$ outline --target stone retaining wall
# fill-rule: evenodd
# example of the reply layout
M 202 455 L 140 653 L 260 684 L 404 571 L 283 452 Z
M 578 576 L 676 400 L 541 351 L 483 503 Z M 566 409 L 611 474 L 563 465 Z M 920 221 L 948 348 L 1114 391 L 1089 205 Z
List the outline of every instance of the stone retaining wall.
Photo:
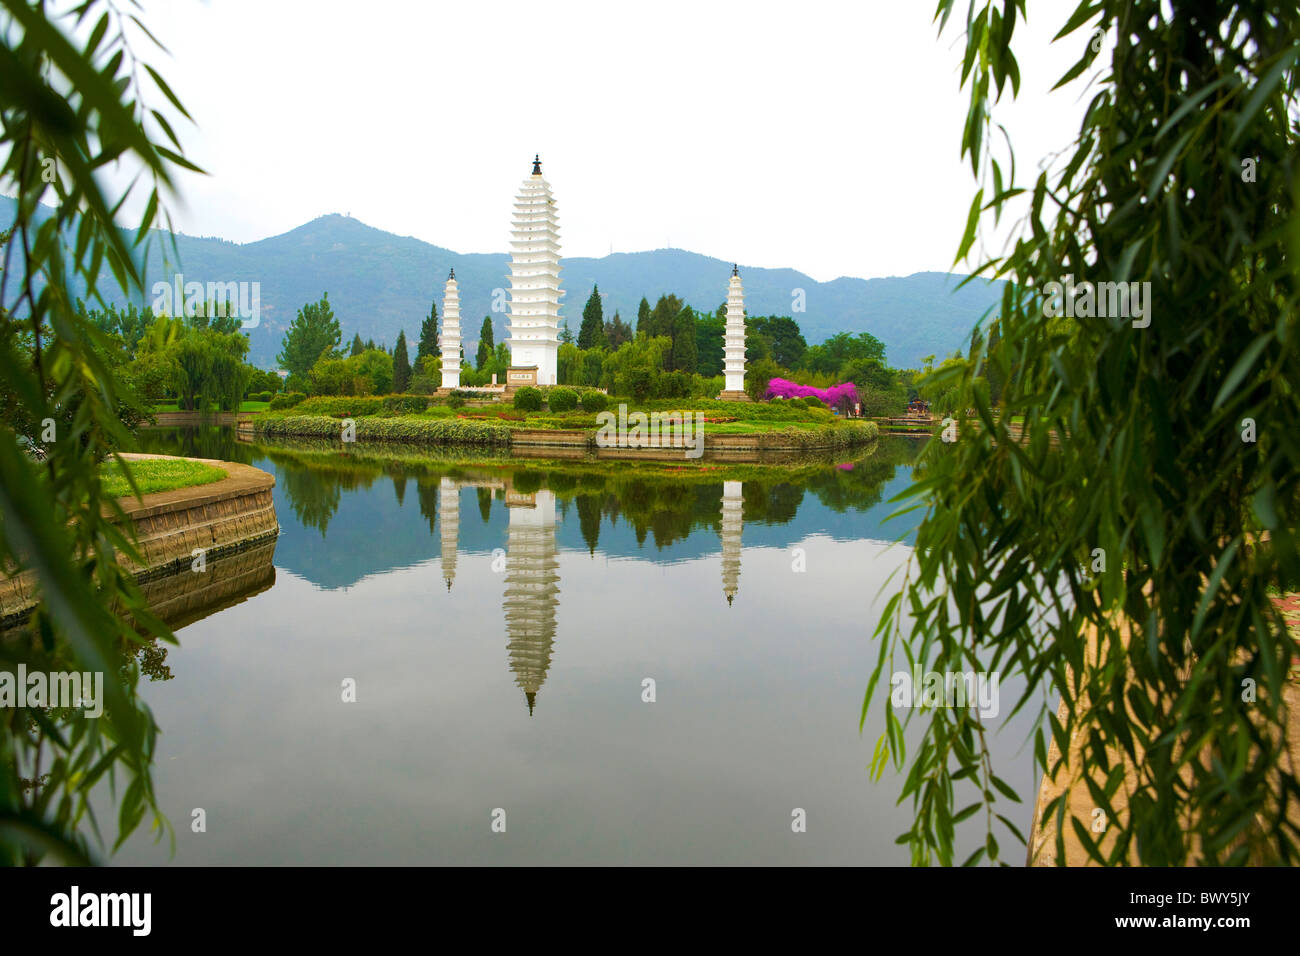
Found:
M 146 495 L 141 499 L 121 499 L 121 505 L 134 526 L 143 564 L 120 558 L 139 582 L 153 581 L 183 569 L 188 570 L 195 559 L 194 549 L 201 549 L 207 562 L 274 540 L 280 532 L 272 498 L 274 476 L 250 466 L 226 461 L 193 459 L 226 470 L 227 477 L 218 482 Z M 36 603 L 36 578 L 30 571 L 0 579 L 0 626 L 10 626 L 26 617 Z M 129 460 L 169 456 L 123 455 Z

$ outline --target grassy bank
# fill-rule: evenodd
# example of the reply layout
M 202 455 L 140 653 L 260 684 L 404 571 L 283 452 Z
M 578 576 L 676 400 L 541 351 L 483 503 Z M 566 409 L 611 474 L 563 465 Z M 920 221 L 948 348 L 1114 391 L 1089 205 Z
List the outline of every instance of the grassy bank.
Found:
M 183 459 L 137 459 L 129 462 L 129 469 L 138 491 L 142 495 L 207 484 L 224 479 L 228 475 L 223 469 L 195 461 Z M 101 467 L 101 478 L 105 497 L 117 498 L 135 495 L 118 462 L 114 459 L 107 462 Z

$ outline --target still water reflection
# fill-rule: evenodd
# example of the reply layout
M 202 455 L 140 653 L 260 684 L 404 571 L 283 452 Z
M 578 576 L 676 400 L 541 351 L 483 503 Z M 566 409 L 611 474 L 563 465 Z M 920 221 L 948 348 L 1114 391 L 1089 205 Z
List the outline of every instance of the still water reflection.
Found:
M 441 460 L 437 451 L 316 444 L 249 445 L 216 430 L 150 433 L 147 450 L 245 461 L 273 473 L 281 535 L 242 599 L 226 597 L 209 616 L 188 614 L 165 674 L 143 690 L 163 730 L 157 776 L 161 800 L 177 831 L 176 864 L 591 863 L 906 863 L 893 838 L 909 824 L 896 777 L 873 786 L 865 775 L 881 722 L 877 713 L 858 734 L 862 693 L 877 656 L 871 639 L 887 578 L 907 556 L 913 515 L 891 521 L 889 498 L 908 485 L 915 445 L 890 440 L 853 461 L 812 463 L 789 469 L 644 470 L 616 464 Z M 994 736 L 1006 778 L 1028 792 L 1032 783 L 1022 727 Z M 142 834 L 114 858 L 121 863 L 166 863 L 168 850 Z M 205 809 L 206 833 L 189 828 L 194 808 Z M 790 829 L 794 809 L 806 811 L 807 833 Z M 504 811 L 506 833 L 491 829 L 496 810 Z

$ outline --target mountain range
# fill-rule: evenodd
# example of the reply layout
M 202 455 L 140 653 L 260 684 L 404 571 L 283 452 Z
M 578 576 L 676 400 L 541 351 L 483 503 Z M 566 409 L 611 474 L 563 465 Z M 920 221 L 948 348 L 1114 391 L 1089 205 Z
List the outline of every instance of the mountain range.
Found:
M 179 271 L 187 282 L 260 282 L 260 323 L 249 331 L 251 362 L 272 369 L 284 333 L 300 307 L 327 292 L 346 344 L 356 334 L 391 346 L 404 329 L 412 350 L 432 301 L 442 314 L 442 289 L 453 267 L 459 284 L 466 355 L 474 353 L 483 316 L 491 314 L 496 342 L 505 340 L 503 304 L 508 296 L 493 290 L 508 290 L 509 255 L 505 253 L 460 253 L 413 238 L 396 236 L 341 214 L 320 217 L 281 235 L 243 244 L 217 238 L 176 235 L 176 253 L 163 233 L 155 235 L 145 265 L 146 287 Z M 863 279 L 844 277 L 821 283 L 796 270 L 751 267 L 741 264 L 748 314 L 793 316 L 811 345 L 841 331 L 868 331 L 885 343 L 887 360 L 896 367 L 917 367 L 928 354 L 942 357 L 966 346 L 972 328 L 1001 298 L 1000 284 L 978 280 L 956 290 L 962 275 L 926 271 L 905 277 Z M 633 327 L 642 295 L 653 304 L 660 294 L 672 293 L 699 310 L 713 311 L 725 300 L 732 263 L 679 248 L 562 259 L 563 315 L 576 336 L 583 307 L 594 284 L 601 289 L 606 320 L 617 310 Z M 107 300 L 125 304 L 106 268 L 99 285 Z M 13 221 L 13 200 L 0 199 L 0 231 Z M 153 301 L 148 294 L 135 300 L 141 305 Z

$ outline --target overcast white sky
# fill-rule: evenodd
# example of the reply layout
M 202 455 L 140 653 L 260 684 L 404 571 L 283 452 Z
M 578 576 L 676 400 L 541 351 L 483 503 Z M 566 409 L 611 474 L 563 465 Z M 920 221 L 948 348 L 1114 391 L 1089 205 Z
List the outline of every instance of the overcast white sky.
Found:
M 559 204 L 564 255 L 592 256 L 673 246 L 761 267 L 795 267 L 818 279 L 899 275 L 950 268 L 976 185 L 958 152 L 968 95 L 959 89 L 961 22 L 936 39 L 932 0 L 601 3 L 481 0 L 457 3 L 264 0 L 145 0 L 146 20 L 173 55 L 152 57 L 198 122 L 176 126 L 189 156 L 212 175 L 184 177 L 180 231 L 247 242 L 284 232 L 324 213 L 346 213 L 376 227 L 464 252 L 507 252 L 512 198 L 538 152 Z M 1048 97 L 1047 91 L 1083 50 L 1086 33 L 1050 44 L 1073 3 L 1037 0 L 1018 48 L 1023 80 L 1020 100 L 997 113 L 1010 127 L 1022 174 L 1071 141 L 1082 114 L 1081 81 Z

